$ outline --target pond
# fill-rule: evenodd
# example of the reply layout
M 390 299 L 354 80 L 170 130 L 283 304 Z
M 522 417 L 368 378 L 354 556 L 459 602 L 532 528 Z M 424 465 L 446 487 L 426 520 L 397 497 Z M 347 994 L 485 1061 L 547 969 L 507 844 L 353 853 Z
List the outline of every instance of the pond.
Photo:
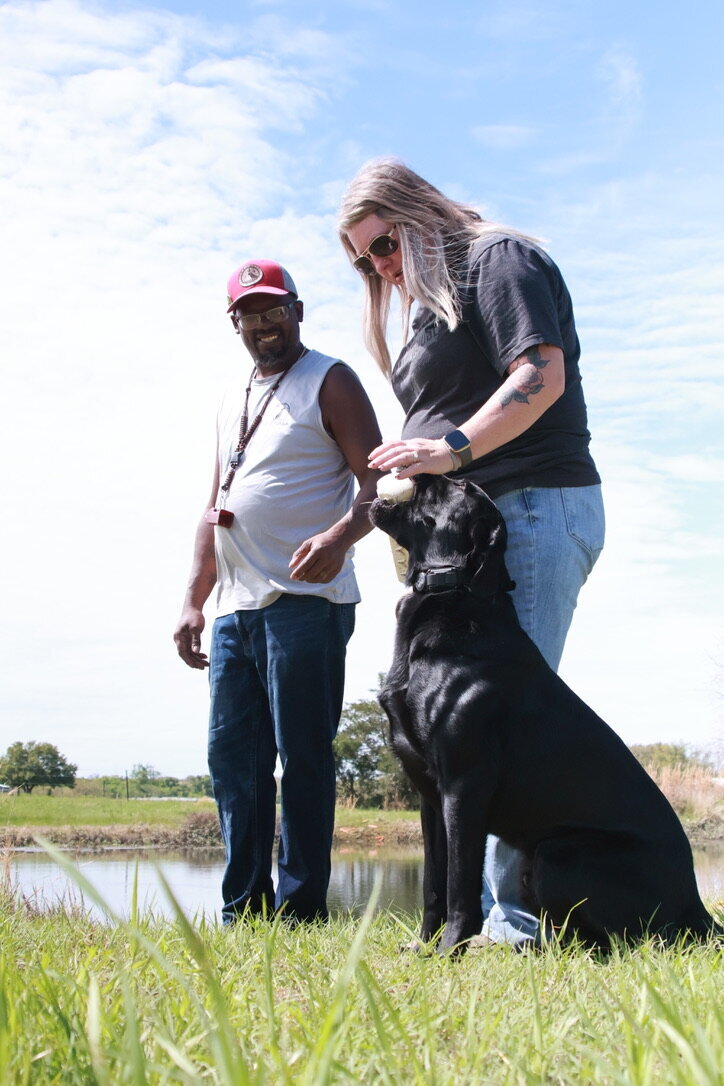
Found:
M 139 905 L 163 916 L 170 916 L 174 913 L 157 876 L 160 869 L 185 913 L 190 916 L 205 914 L 209 919 L 219 915 L 223 854 L 219 849 L 178 851 L 121 849 L 94 853 L 71 852 L 67 854 L 115 912 L 128 915 L 135 880 L 137 876 Z M 332 911 L 361 913 L 369 899 L 376 878 L 382 879 L 378 909 L 388 909 L 400 913 L 413 913 L 422 907 L 422 853 L 415 850 L 376 850 L 356 851 L 345 849 L 334 852 L 328 901 Z M 39 906 L 81 900 L 75 885 L 49 856 L 39 850 L 21 850 L 6 856 L 9 878 L 18 891 Z M 694 851 L 697 879 L 702 898 L 709 902 L 722 900 L 724 896 L 724 845 Z M 101 915 L 96 906 L 86 899 L 84 905 L 95 916 Z

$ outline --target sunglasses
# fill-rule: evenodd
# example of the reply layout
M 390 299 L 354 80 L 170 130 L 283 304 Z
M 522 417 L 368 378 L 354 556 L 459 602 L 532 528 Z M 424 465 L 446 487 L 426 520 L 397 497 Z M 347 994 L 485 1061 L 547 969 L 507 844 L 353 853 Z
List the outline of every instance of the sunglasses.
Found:
M 362 253 L 357 256 L 353 263 L 354 268 L 367 277 L 377 273 L 372 262 L 369 258 L 369 254 L 379 257 L 383 257 L 391 255 L 399 249 L 399 242 L 391 237 L 392 232 L 397 228 L 394 224 L 388 233 L 376 236 Z
M 275 324 L 284 323 L 289 317 L 289 309 L 296 304 L 294 300 L 283 305 L 272 308 L 262 313 L 245 314 L 236 312 L 231 315 L 232 322 L 237 330 L 242 329 L 246 331 L 258 328 L 264 321 Z

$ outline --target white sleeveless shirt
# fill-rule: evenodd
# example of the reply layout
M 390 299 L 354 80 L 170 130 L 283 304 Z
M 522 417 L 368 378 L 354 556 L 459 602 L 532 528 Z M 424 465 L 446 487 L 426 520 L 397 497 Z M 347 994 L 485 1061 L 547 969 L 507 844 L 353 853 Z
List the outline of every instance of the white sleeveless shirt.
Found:
M 348 551 L 341 572 L 327 584 L 291 581 L 289 565 L 293 552 L 304 540 L 329 528 L 349 511 L 354 497 L 354 477 L 340 449 L 324 428 L 318 395 L 327 372 L 340 361 L 310 350 L 291 367 L 267 406 L 237 468 L 224 506 L 235 514 L 231 527 L 214 527 L 217 574 L 217 612 L 220 617 L 241 610 L 262 608 L 271 604 L 283 593 L 320 596 L 337 603 L 355 603 L 360 599 L 352 561 L 353 550 Z M 223 481 L 238 442 L 245 387 L 239 381 L 224 396 L 217 418 L 220 477 Z M 271 387 L 278 378 L 277 374 L 252 381 L 248 415 L 250 424 Z

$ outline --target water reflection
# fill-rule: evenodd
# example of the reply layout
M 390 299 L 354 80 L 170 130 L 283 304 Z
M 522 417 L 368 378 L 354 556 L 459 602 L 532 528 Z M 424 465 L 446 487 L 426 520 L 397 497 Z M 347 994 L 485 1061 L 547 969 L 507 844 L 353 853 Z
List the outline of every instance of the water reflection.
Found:
M 370 897 L 377 877 L 382 877 L 377 909 L 390 909 L 400 912 L 412 913 L 421 907 L 422 897 L 422 854 L 418 851 L 382 850 L 359 852 L 344 851 L 332 853 L 332 870 L 328 898 L 329 910 L 362 912 Z
M 173 916 L 173 909 L 166 896 L 159 877 L 160 870 L 187 915 L 217 916 L 221 906 L 220 888 L 224 867 L 223 854 L 220 849 L 176 851 L 123 849 L 98 853 L 66 852 L 81 873 L 99 892 L 114 912 L 129 915 L 136 878 L 139 907 L 163 916 Z M 422 857 L 420 851 L 370 852 L 344 852 L 333 854 L 328 902 L 332 912 L 361 914 L 370 896 L 377 876 L 382 876 L 378 908 L 407 912 L 419 909 L 422 892 Z M 91 901 L 84 898 L 77 886 L 51 858 L 41 851 L 33 850 L 13 853 L 10 862 L 10 878 L 17 890 L 39 907 L 61 901 L 69 904 L 81 901 L 93 916 L 100 918 L 104 913 Z
M 150 850 L 120 850 L 98 853 L 69 853 L 75 864 L 115 912 L 128 915 L 131 905 L 134 882 L 138 878 L 138 905 L 163 917 L 174 914 L 159 881 L 159 867 L 187 915 L 218 916 L 220 905 L 220 887 L 223 870 L 223 853 L 218 849 L 180 851 Z M 353 851 L 346 849 L 333 854 L 329 898 L 332 912 L 360 914 L 369 899 L 376 877 L 381 876 L 381 890 L 377 908 L 412 914 L 422 907 L 422 859 L 420 851 L 383 850 Z M 49 856 L 39 850 L 10 854 L 10 879 L 19 892 L 40 907 L 59 902 L 77 902 L 82 898 L 75 885 Z M 724 900 L 724 846 L 719 845 L 694 851 L 697 879 L 702 897 L 708 902 Z M 103 914 L 87 899 L 83 904 L 97 918 Z

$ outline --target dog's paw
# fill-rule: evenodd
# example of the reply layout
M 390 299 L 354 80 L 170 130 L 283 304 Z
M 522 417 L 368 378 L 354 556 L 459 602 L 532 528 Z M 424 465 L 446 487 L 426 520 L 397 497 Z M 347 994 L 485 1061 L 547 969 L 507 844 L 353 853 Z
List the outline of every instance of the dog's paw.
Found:
M 399 949 L 401 954 L 415 954 L 419 956 L 423 956 L 428 957 L 432 955 L 434 948 L 434 944 L 427 943 L 419 939 L 414 939 L 401 945 Z
M 472 951 L 484 949 L 498 945 L 495 941 L 485 934 L 480 933 L 480 934 L 474 936 L 468 941 L 467 946 L 468 950 Z
M 453 935 L 446 932 L 443 936 L 438 947 L 438 953 L 443 956 L 459 957 L 470 951 L 477 951 L 498 945 L 495 941 L 485 934 L 479 933 L 462 937 L 456 940 Z
M 436 952 L 438 956 L 445 958 L 458 959 L 468 952 L 468 942 L 464 940 L 458 943 L 448 945 L 442 942 L 438 945 Z

